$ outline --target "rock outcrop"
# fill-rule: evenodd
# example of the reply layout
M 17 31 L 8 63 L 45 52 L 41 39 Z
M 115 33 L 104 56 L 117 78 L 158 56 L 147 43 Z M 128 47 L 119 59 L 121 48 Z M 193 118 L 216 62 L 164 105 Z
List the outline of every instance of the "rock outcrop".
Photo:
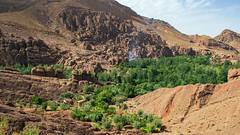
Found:
M 134 27 L 131 21 L 126 21 L 119 18 L 110 14 L 107 14 L 103 12 L 98 12 L 75 6 L 67 6 L 59 15 L 59 19 L 63 26 L 67 29 L 77 34 L 78 39 L 81 41 L 86 41 L 91 43 L 92 44 L 98 44 L 105 43 L 109 40 L 115 40 L 118 35 L 121 34 L 131 33 L 133 31 L 133 27 Z
M 15 101 L 17 98 L 22 99 L 28 99 L 33 95 L 35 95 L 41 97 L 45 100 L 55 100 L 59 99 L 59 95 L 64 92 L 68 91 L 72 91 L 74 93 L 78 93 L 82 91 L 81 87 L 76 84 L 75 84 L 70 80 L 61 79 L 45 77 L 36 76 L 32 75 L 33 76 L 26 75 L 22 75 L 11 72 L 7 72 L 4 70 L 2 71 L 0 70 L 0 98 L 6 100 L 6 97 L 11 96 Z
M 240 80 L 240 70 L 238 69 L 233 68 L 229 70 L 228 76 L 228 80 L 229 82 L 232 81 L 236 80 Z
M 38 66 L 31 69 L 31 75 L 46 77 L 55 77 L 61 79 L 63 79 L 63 70 L 59 68 L 56 69 L 56 73 L 55 75 L 55 71 L 52 67 L 48 67 L 45 71 L 45 68 L 43 67 Z
M 234 47 L 240 51 L 240 46 L 239 48 L 240 40 L 240 34 L 237 33 L 227 29 L 223 31 L 221 32 L 223 33 L 221 33 L 217 36 L 214 38 L 216 40 L 224 43 L 227 44 L 232 45 L 230 46 Z
M 53 64 L 57 62 L 59 58 L 58 54 L 47 46 L 42 40 L 36 40 L 30 37 L 29 37 L 28 41 L 22 40 L 23 41 L 13 40 L 5 40 L 4 38 L 0 39 L 0 65 L 4 65 L 6 64 L 13 65 L 17 63 L 28 65 L 27 64 L 37 65 L 40 64 Z
M 89 135 L 93 135 L 94 133 L 92 129 L 91 131 L 92 126 L 89 124 L 81 122 L 74 122 L 76 121 L 69 119 L 71 118 L 60 118 L 62 117 L 49 118 L 42 115 L 38 115 L 33 112 L 34 113 L 25 112 L 22 110 L 12 107 L 8 107 L 10 106 L 0 104 L 0 114 L 8 118 L 9 124 L 7 131 L 7 134 L 20 133 L 18 132 L 23 131 L 23 128 L 27 125 L 35 126 L 39 127 L 39 134 L 45 135 L 48 134 L 60 134 L 58 133 L 65 134 L 70 134 L 77 135 L 75 134 Z M 66 112 L 70 115 L 71 111 L 69 112 L 70 111 Z
M 101 86 L 103 86 L 103 83 L 102 83 L 97 80 L 98 79 L 94 77 L 90 74 L 92 73 L 90 73 L 85 70 L 83 70 L 81 74 L 76 70 L 73 70 L 72 73 L 72 79 L 74 82 L 79 83 L 81 81 L 86 81 L 91 82 L 97 84 Z
M 181 86 L 174 88 L 162 88 L 155 91 L 151 93 L 136 97 L 132 100 L 127 102 L 132 108 L 132 111 L 136 111 L 139 109 L 143 109 L 147 113 L 152 113 L 162 118 L 163 118 L 164 124 L 171 126 L 173 133 L 192 133 L 208 135 L 215 135 L 234 134 L 240 132 L 240 107 L 239 109 L 240 103 L 240 89 L 239 91 L 240 83 L 240 79 L 239 77 L 240 69 L 231 69 L 228 76 L 229 82 L 227 83 L 218 85 L 214 84 L 201 84 Z

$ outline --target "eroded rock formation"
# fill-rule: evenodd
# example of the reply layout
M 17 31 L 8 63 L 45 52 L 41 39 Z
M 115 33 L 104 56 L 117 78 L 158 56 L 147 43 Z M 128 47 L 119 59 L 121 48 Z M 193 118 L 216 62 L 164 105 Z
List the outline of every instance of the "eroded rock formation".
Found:
M 97 84 L 101 86 L 103 86 L 103 83 L 100 82 L 96 79 L 98 78 L 93 77 L 90 72 L 88 72 L 85 70 L 83 70 L 81 74 L 76 70 L 73 70 L 72 73 L 72 80 L 77 83 L 81 81 L 86 81 L 91 82 Z
M 13 65 L 17 63 L 28 65 L 27 64 L 37 65 L 40 64 L 52 64 L 57 62 L 59 58 L 59 57 L 56 52 L 51 49 L 41 40 L 36 40 L 30 37 L 29 37 L 28 41 L 22 40 L 21 41 L 15 40 L 5 40 L 4 38 L 0 39 L 0 65 L 4 65 L 6 64 Z
M 45 77 L 56 77 L 60 79 L 63 79 L 63 70 L 58 68 L 56 69 L 56 73 L 55 75 L 55 71 L 52 67 L 48 67 L 45 71 L 45 68 L 43 67 L 38 66 L 31 69 L 31 75 L 33 75 Z

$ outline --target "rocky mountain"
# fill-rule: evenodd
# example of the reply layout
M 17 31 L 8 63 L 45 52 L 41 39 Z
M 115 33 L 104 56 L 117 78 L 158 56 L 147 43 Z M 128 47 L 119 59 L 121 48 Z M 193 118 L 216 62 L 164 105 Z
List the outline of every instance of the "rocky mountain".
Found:
M 87 69 L 100 63 L 104 69 L 111 69 L 112 65 L 117 64 L 124 61 L 128 61 L 132 59 L 145 57 L 156 58 L 164 56 L 171 56 L 187 54 L 192 55 L 200 54 L 202 55 L 216 53 L 234 53 L 238 52 L 235 48 L 224 42 L 224 43 L 206 36 L 201 36 L 197 35 L 191 36 L 183 34 L 164 21 L 146 18 L 137 14 L 129 8 L 120 4 L 114 0 L 39 0 L 31 1 L 25 0 L 17 1 L 12 0 L 10 1 L 0 1 L 1 4 L 0 23 L 1 56 L 0 60 L 1 64 L 13 64 L 19 62 L 23 64 L 29 63 L 34 65 L 39 64 L 63 64 L 67 67 L 83 69 Z M 45 45 L 45 49 L 39 49 L 41 45 L 35 44 L 33 49 L 28 47 L 29 38 L 38 41 L 44 41 L 40 43 Z M 26 42 L 26 47 L 18 47 L 21 42 Z M 8 52 L 12 52 L 17 55 L 12 55 Z M 32 51 L 37 55 L 31 55 Z M 32 60 L 36 59 L 37 63 Z M 50 57 L 50 59 L 45 58 Z
M 240 34 L 239 34 L 228 29 L 227 29 L 223 31 L 221 31 L 223 32 L 214 38 L 214 39 L 218 41 L 222 42 L 226 44 L 228 44 L 232 46 L 238 50 L 239 52 L 240 48 Z
M 143 109 L 146 113 L 152 113 L 162 118 L 168 129 L 172 131 L 172 134 L 183 134 L 206 135 L 216 135 L 233 134 L 240 133 L 240 125 L 239 121 L 240 103 L 239 104 L 240 96 L 239 98 L 240 70 L 238 69 L 230 69 L 228 76 L 228 83 L 218 85 L 214 84 L 201 84 L 181 86 L 174 88 L 162 88 L 155 91 L 135 98 L 128 102 L 129 106 L 131 106 L 133 113 L 139 109 Z

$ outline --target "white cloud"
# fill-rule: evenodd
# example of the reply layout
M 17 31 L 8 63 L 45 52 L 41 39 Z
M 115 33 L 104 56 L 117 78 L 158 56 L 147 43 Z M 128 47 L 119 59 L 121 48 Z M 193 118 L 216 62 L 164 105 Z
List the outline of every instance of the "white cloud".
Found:
M 160 19 L 168 22 L 176 28 L 182 32 L 188 34 L 207 34 L 211 36 L 215 36 L 228 24 L 230 19 L 230 15 L 240 18 L 236 14 L 232 13 L 240 9 L 238 5 L 234 5 L 229 8 L 225 7 L 221 8 L 214 6 L 217 4 L 217 0 L 116 0 L 124 5 L 128 6 L 138 13 L 138 14 L 152 18 Z M 236 19 L 232 23 L 232 29 L 240 33 L 240 27 L 236 29 Z M 238 23 L 240 20 L 238 19 Z

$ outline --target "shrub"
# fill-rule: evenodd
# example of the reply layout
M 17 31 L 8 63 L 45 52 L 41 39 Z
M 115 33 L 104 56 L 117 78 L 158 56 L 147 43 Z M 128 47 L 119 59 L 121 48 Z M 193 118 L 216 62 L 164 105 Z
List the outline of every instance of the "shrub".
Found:
M 64 103 L 60 103 L 60 108 L 63 110 L 69 110 L 70 108 L 70 106 Z
M 71 112 L 71 117 L 72 119 L 76 119 L 76 117 L 77 117 L 75 112 L 73 112 L 72 114 Z
M 92 122 L 97 122 L 101 120 L 103 116 L 101 113 L 95 112 L 90 112 L 92 113 L 89 113 L 86 115 L 86 119 L 90 120 Z
M 61 93 L 60 96 L 61 98 L 65 98 L 72 99 L 74 96 L 72 92 L 68 91 L 67 92 Z
M 103 116 L 102 120 L 102 124 L 104 128 L 109 129 L 111 129 L 112 125 L 111 127 L 111 120 L 110 120 L 105 116 Z
M 20 101 L 20 99 L 18 99 L 17 98 L 16 103 L 19 103 Z
M 52 111 L 56 111 L 58 107 L 56 103 L 52 101 L 48 101 L 48 105 L 49 105 Z
M 139 116 L 138 118 L 137 114 L 133 114 L 133 115 L 128 114 L 127 117 L 127 118 L 129 122 L 130 123 L 134 123 L 135 121 L 139 121 Z
M 83 93 L 86 93 L 91 92 L 95 89 L 93 85 L 88 85 L 90 86 L 84 86 L 83 89 Z
M 135 129 L 140 129 L 141 127 L 141 122 L 137 121 L 135 121 L 134 120 L 133 125 Z
M 112 114 L 116 114 L 116 108 L 112 107 L 111 107 L 107 109 L 106 112 L 107 114 L 111 115 Z
M 43 102 L 42 105 L 42 109 L 45 110 L 47 109 L 48 104 L 47 100 L 46 102 Z
M 88 112 L 90 111 L 91 107 L 91 103 L 90 102 L 86 102 L 81 106 L 83 107 L 81 107 L 83 111 Z
M 31 98 L 33 105 L 40 105 L 42 102 L 42 98 L 36 96 L 32 96 L 32 100 Z
M 12 101 L 12 97 L 8 96 L 7 99 L 8 102 L 11 102 Z
M 149 124 L 147 127 L 149 133 L 153 133 L 156 132 L 156 128 L 157 128 L 155 124 Z
M 29 101 L 26 99 L 24 99 L 23 105 L 26 106 Z
M 120 103 L 120 108 L 124 110 L 128 109 L 127 108 L 127 104 L 123 103 Z
M 91 98 L 91 95 L 85 95 L 84 97 L 88 102 Z
M 120 116 L 116 115 L 114 115 L 113 118 L 113 122 L 115 123 L 119 123 L 120 121 Z
M 116 128 L 117 130 L 121 130 L 123 127 L 124 126 L 122 122 L 118 122 L 117 124 L 116 122 Z
M 141 118 L 144 113 L 143 110 L 139 109 L 137 113 Z
M 92 126 L 97 128 L 101 130 L 102 128 L 103 130 L 103 128 L 99 122 L 95 123 L 92 123 Z
M 21 103 L 19 107 L 20 107 L 21 110 L 23 108 L 22 103 Z
M 141 115 L 142 120 L 143 118 L 145 121 L 148 117 L 148 115 L 144 113 Z
M 149 114 L 147 118 L 147 122 L 151 122 L 155 119 L 154 118 L 153 114 Z
M 82 100 L 82 96 L 78 94 L 76 94 L 76 98 L 78 101 Z
M 35 113 L 39 115 L 40 115 L 41 111 L 39 110 L 38 109 Z
M 7 117 L 6 117 L 2 115 L 1 114 L 0 127 L 0 135 L 4 134 L 3 135 L 5 134 L 8 127 L 8 121 Z
M 32 128 L 30 125 L 26 125 L 28 126 L 25 126 L 22 133 L 20 134 L 23 135 L 39 135 L 39 130 L 38 132 L 39 129 L 38 128 L 34 126 Z
M 158 128 L 161 127 L 162 123 L 161 119 L 160 119 L 156 117 L 155 117 L 153 121 L 154 125 Z

